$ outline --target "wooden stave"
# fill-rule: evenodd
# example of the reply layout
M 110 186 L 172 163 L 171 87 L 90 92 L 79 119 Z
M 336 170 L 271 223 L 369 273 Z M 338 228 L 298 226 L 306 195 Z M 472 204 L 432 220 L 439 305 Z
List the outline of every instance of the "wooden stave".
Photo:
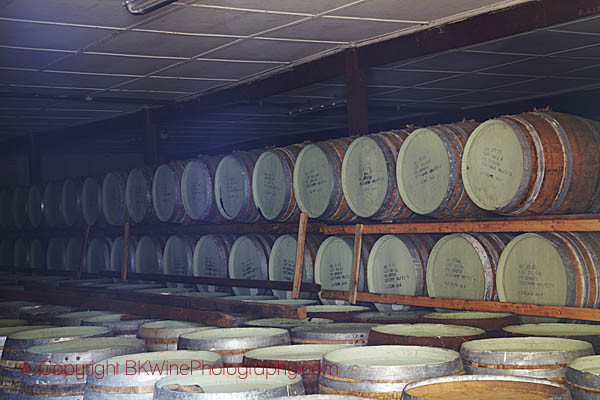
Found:
M 597 356 L 589 356 L 587 357 L 583 357 L 574 361 L 568 365 L 565 377 L 566 385 L 570 390 L 574 400 L 580 400 L 597 399 L 600 391 L 600 379 L 598 374 L 587 371 L 580 366 L 581 363 L 596 361 L 599 357 Z
M 194 324 L 190 323 L 188 327 L 158 328 L 147 326 L 152 323 L 144 323 L 138 327 L 136 336 L 144 341 L 148 352 L 165 351 L 176 351 L 179 337 L 183 334 L 202 330 L 213 329 L 217 329 L 217 327 L 200 324 Z
M 341 344 L 366 345 L 370 329 L 377 324 L 354 323 L 335 323 L 331 324 L 319 324 L 319 326 L 301 326 L 290 329 L 291 340 L 292 344 Z

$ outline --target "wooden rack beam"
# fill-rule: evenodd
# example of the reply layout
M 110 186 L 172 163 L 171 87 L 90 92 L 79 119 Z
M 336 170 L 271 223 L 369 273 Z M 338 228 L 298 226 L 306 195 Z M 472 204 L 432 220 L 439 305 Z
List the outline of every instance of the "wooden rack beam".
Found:
M 298 299 L 300 295 L 302 283 L 303 267 L 305 255 L 304 253 L 305 249 L 306 233 L 307 224 L 308 218 L 308 214 L 304 213 L 301 213 L 299 223 L 297 242 L 295 265 L 293 282 L 292 297 L 294 299 Z
M 511 312 L 516 314 L 549 317 L 595 321 L 600 321 L 600 309 L 581 308 L 558 306 L 512 303 L 472 300 L 410 296 L 390 294 L 377 294 L 362 292 L 357 293 L 357 301 L 392 304 L 399 304 L 417 306 L 479 311 L 492 311 Z M 337 291 L 323 290 L 320 297 L 331 299 L 348 300 L 350 293 L 347 291 Z

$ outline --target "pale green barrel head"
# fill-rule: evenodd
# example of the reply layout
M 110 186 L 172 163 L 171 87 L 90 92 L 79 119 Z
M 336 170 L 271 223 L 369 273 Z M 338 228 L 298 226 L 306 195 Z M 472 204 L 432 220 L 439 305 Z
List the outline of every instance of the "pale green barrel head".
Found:
M 244 356 L 248 358 L 259 360 L 295 361 L 301 361 L 320 360 L 323 355 L 332 351 L 350 347 L 350 345 L 342 344 L 305 344 L 301 345 L 286 345 L 262 348 L 251 350 L 245 353 Z
M 527 233 L 518 236 L 510 241 L 502 253 L 500 258 L 496 276 L 497 289 L 499 299 L 504 302 L 527 303 L 545 305 L 566 305 L 568 292 L 567 281 L 567 271 L 562 259 L 555 245 L 540 235 L 532 233 Z
M 71 338 L 81 337 L 102 336 L 106 336 L 110 333 L 110 329 L 98 326 L 74 326 L 69 327 L 51 327 L 17 332 L 9 335 L 9 339 L 24 340 L 47 339 L 60 339 L 67 340 Z
M 260 155 L 255 164 L 252 179 L 252 186 L 253 196 L 255 204 L 265 218 L 269 220 L 275 219 L 280 213 L 284 211 L 286 194 L 290 196 L 289 192 L 293 188 L 286 186 L 285 171 L 286 167 L 283 165 L 283 161 L 275 152 L 267 151 Z
M 428 295 L 432 297 L 484 300 L 486 291 L 484 275 L 484 268 L 480 256 L 471 242 L 466 239 L 462 234 L 451 234 L 440 239 L 433 248 L 428 259 L 426 277 Z
M 44 249 L 40 240 L 36 238 L 31 241 L 29 249 L 29 255 L 28 259 L 30 268 L 44 268 L 46 265 L 46 255 Z
M 17 229 L 23 229 L 27 221 L 27 200 L 28 194 L 26 189 L 22 187 L 16 187 L 13 191 L 12 195 L 11 204 L 11 210 L 14 224 Z
M 187 215 L 194 220 L 198 220 L 202 218 L 209 212 L 211 205 L 211 197 L 215 195 L 209 170 L 205 163 L 196 160 L 192 160 L 186 164 L 182 175 L 181 184 L 181 194 L 184 207 Z
M 530 353 L 546 352 L 581 351 L 589 350 L 593 354 L 592 346 L 590 343 L 580 340 L 544 337 L 516 337 L 512 338 L 498 338 L 473 340 L 462 344 L 461 354 L 463 349 L 470 351 L 480 351 L 486 354 L 494 352 L 500 352 L 515 353 L 519 352 Z
M 247 236 L 241 236 L 233 244 L 228 262 L 229 275 L 231 279 L 264 280 L 268 280 L 267 260 L 262 249 L 258 247 L 256 243 Z M 255 288 L 247 288 L 233 287 L 233 292 L 237 295 L 255 295 L 260 291 Z
M 354 213 L 361 217 L 370 218 L 382 207 L 387 192 L 389 180 L 394 178 L 389 176 L 384 153 L 374 140 L 367 135 L 356 139 L 350 144 L 344 156 L 341 173 L 343 193 L 348 204 Z
M 382 293 L 408 295 L 422 295 L 423 280 L 422 267 L 420 259 L 413 258 L 407 244 L 398 237 L 394 235 L 385 235 L 378 239 L 373 246 L 369 255 L 367 266 L 367 284 L 370 293 Z M 375 303 L 375 307 L 380 311 L 401 310 L 407 307 L 403 305 Z
M 137 243 L 135 254 L 135 272 L 140 273 L 162 273 L 163 269 L 163 265 L 162 248 L 160 248 L 158 242 L 150 237 L 144 236 Z
M 465 188 L 471 200 L 481 208 L 492 211 L 500 209 L 508 205 L 517 194 L 524 180 L 529 180 L 529 175 L 525 173 L 524 152 L 520 140 L 512 127 L 507 123 L 498 119 L 485 121 L 475 129 L 469 138 L 465 147 L 462 162 L 462 177 Z
M 314 269 L 315 283 L 320 284 L 322 289 L 341 291 L 349 290 L 352 265 L 353 251 L 353 247 L 346 241 L 339 237 L 332 236 L 323 241 L 316 255 Z M 323 304 L 343 304 L 347 302 L 341 300 L 325 299 L 319 295 L 320 299 Z M 359 274 L 359 287 L 361 287 L 360 282 L 363 274 Z
M 485 334 L 485 330 L 477 328 L 466 326 L 443 324 L 416 323 L 414 324 L 392 324 L 380 325 L 372 328 L 372 330 L 380 333 L 393 335 L 423 337 L 447 337 L 470 336 L 476 336 Z
M 110 242 L 103 238 L 94 238 L 89 241 L 86 262 L 87 272 L 94 273 L 110 269 Z
M 43 195 L 43 212 L 44 218 L 48 227 L 53 228 L 59 227 L 64 224 L 64 222 L 60 208 L 60 204 L 62 189 L 62 185 L 58 182 L 51 181 L 46 184 Z
M 178 235 L 172 235 L 167 241 L 164 248 L 163 257 L 163 274 L 176 275 L 191 276 L 192 251 L 189 242 L 187 239 Z M 173 283 L 169 283 L 169 286 L 174 285 Z
M 67 243 L 66 239 L 62 238 L 54 238 L 49 241 L 46 256 L 46 264 L 48 269 L 55 270 L 61 270 L 65 269 L 66 259 L 66 251 Z
M 577 324 L 565 323 L 541 323 L 537 324 L 529 324 L 508 326 L 502 329 L 510 333 L 534 336 L 553 336 L 557 337 L 570 336 L 593 336 L 600 335 L 600 325 Z
M 101 210 L 101 188 L 96 178 L 89 177 L 85 179 L 83 184 L 81 198 L 82 212 L 84 220 L 88 225 L 95 225 L 98 221 Z
M 146 180 L 142 168 L 137 168 L 130 171 L 126 184 L 126 203 L 128 214 L 134 223 L 141 223 L 152 207 L 152 202 L 151 193 L 152 189 Z
M 87 338 L 71 340 L 60 342 L 44 344 L 33 346 L 27 349 L 27 353 L 34 355 L 47 355 L 56 360 L 58 354 L 85 353 L 85 356 L 92 356 L 96 353 L 101 352 L 105 352 L 110 350 L 121 353 L 129 349 L 129 352 L 142 350 L 144 346 L 143 342 L 139 339 L 120 337 L 97 337 L 95 338 Z
M 152 199 L 154 210 L 160 221 L 164 222 L 168 222 L 176 207 L 180 192 L 180 183 L 177 176 L 173 170 L 169 165 L 163 164 L 157 168 L 154 174 L 152 185 Z
M 28 247 L 24 239 L 20 238 L 15 240 L 13 249 L 12 254 L 13 259 L 11 264 L 15 267 L 21 268 L 28 267 L 28 262 L 29 258 L 28 251 Z
M 446 197 L 449 189 L 451 168 L 447 150 L 441 138 L 429 128 L 421 128 L 412 132 L 404 142 L 400 150 L 396 167 L 397 184 L 403 201 L 415 213 L 426 215 L 436 210 Z
M 42 219 L 42 193 L 39 187 L 35 185 L 29 187 L 27 201 L 27 209 L 28 219 L 30 224 L 33 228 L 37 228 L 40 226 Z
M 252 177 L 248 177 L 246 169 L 240 163 L 237 158 L 230 156 L 226 156 L 218 164 L 215 175 L 215 196 L 220 214 L 224 217 L 231 220 L 235 218 L 241 211 L 244 206 L 244 200 L 249 193 L 248 180 Z
M 83 250 L 83 239 L 78 237 L 74 237 L 68 240 L 66 251 L 66 270 L 79 270 L 82 258 Z
M 115 171 L 107 174 L 104 178 L 102 186 L 102 210 L 106 220 L 109 224 L 114 225 L 122 224 L 124 215 L 125 200 L 125 184 L 121 175 Z
M 295 270 L 297 240 L 293 235 L 286 234 L 281 236 L 274 242 L 269 258 L 269 280 L 274 281 L 293 281 Z M 312 283 L 314 281 L 313 270 L 313 260 L 307 246 L 305 246 L 304 259 L 302 275 L 302 282 L 308 282 Z M 283 290 L 273 290 L 273 294 L 280 299 L 292 298 L 292 292 Z M 302 297 L 307 297 L 309 293 L 301 293 Z
M 335 172 L 330 164 L 326 154 L 321 148 L 313 144 L 309 144 L 301 150 L 296 160 L 293 176 L 293 183 L 295 198 L 301 211 L 305 212 L 312 218 L 319 218 L 326 210 L 333 192 L 334 184 L 334 176 Z
M 68 226 L 72 226 L 80 223 L 82 217 L 81 200 L 82 186 L 71 179 L 68 179 L 63 182 L 61 197 L 61 207 L 65 221 Z
M 600 355 L 595 355 L 593 356 L 589 356 L 581 357 L 569 363 L 568 368 L 572 369 L 586 373 L 595 375 L 597 380 L 600 375 Z
M 0 339 L 5 338 L 10 335 L 18 332 L 25 331 L 44 329 L 48 328 L 46 327 L 48 326 L 37 326 L 33 325 L 31 326 L 21 325 L 19 326 L 14 326 L 0 327 Z
M 199 239 L 194 248 L 193 257 L 193 276 L 198 277 L 227 278 L 228 262 L 228 255 L 226 251 L 219 243 L 216 236 L 210 235 L 204 235 Z M 217 288 L 213 286 L 197 284 L 198 291 L 213 291 Z

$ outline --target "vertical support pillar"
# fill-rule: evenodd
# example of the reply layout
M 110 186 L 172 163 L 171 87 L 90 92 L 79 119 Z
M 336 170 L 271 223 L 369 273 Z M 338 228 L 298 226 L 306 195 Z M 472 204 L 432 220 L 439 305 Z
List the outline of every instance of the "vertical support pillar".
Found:
M 124 250 L 122 268 L 121 274 L 122 276 L 122 281 L 126 283 L 127 282 L 127 278 L 129 259 L 129 251 L 130 229 L 130 223 L 126 221 L 124 228 Z
M 159 142 L 158 137 L 158 130 L 156 126 L 152 121 L 151 117 L 150 110 L 147 109 L 145 122 L 143 144 L 144 142 L 144 161 L 146 165 L 153 165 L 158 163 L 159 159 L 159 151 L 158 146 Z
M 304 253 L 306 237 L 306 230 L 307 226 L 308 214 L 302 212 L 300 216 L 297 243 L 297 248 L 295 266 L 292 297 L 294 299 L 298 299 L 300 294 L 300 290 L 302 281 L 303 267 L 305 254 Z
M 368 134 L 368 113 L 366 83 L 366 71 L 361 65 L 357 49 L 352 47 L 346 51 L 346 64 L 345 68 L 346 80 L 347 106 L 348 122 L 348 130 L 349 136 L 365 135 Z
M 29 136 L 29 150 L 28 155 L 29 177 L 29 184 L 42 184 L 41 163 L 41 154 L 39 142 L 38 138 L 31 133 Z
M 357 298 L 360 267 L 362 249 L 362 245 L 364 225 L 362 224 L 357 224 L 355 228 L 355 232 L 353 254 L 352 266 L 349 289 L 349 299 L 348 299 L 351 304 L 355 304 Z

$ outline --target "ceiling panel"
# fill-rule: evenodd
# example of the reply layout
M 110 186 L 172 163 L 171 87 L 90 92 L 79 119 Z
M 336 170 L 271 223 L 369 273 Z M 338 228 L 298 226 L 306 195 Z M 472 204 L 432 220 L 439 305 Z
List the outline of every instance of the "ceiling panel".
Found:
M 230 42 L 234 39 L 228 38 L 187 36 L 183 35 L 166 34 L 134 31 L 136 32 L 126 32 L 118 35 L 111 39 L 90 47 L 87 51 L 94 52 L 157 56 L 166 57 L 192 57 Z
M 406 69 L 419 70 L 441 71 L 464 72 L 470 72 L 499 65 L 524 60 L 526 56 L 509 55 L 489 53 L 479 53 L 464 51 L 457 51 L 455 52 L 450 52 L 413 62 L 405 62 L 395 66 Z
M 223 79 L 240 79 L 286 65 L 283 63 L 263 63 L 241 62 L 234 62 L 211 60 L 196 60 L 171 68 L 158 74 L 162 76 L 187 77 Z
M 600 44 L 594 45 L 565 52 L 560 53 L 561 56 L 566 57 L 571 57 L 592 58 L 596 58 L 596 59 L 600 58 Z
M 289 62 L 301 59 L 328 50 L 336 48 L 335 44 L 269 40 L 262 40 L 253 39 L 246 40 L 210 54 L 211 58 L 238 60 L 275 61 Z
M 139 76 L 147 74 L 173 64 L 177 60 L 168 59 L 133 57 L 90 54 L 80 54 L 58 62 L 50 67 L 53 70 L 98 73 L 121 74 Z
M 526 97 L 532 95 L 528 93 L 521 93 L 517 94 L 514 92 L 492 91 L 472 91 L 437 100 L 438 101 L 450 101 L 454 102 L 461 101 L 473 103 L 478 103 L 482 104 L 510 100 L 515 100 L 522 97 Z
M 559 26 L 554 29 L 562 31 L 576 32 L 596 34 L 600 34 L 600 18 L 596 16 L 597 17 L 589 18 L 583 20 L 567 23 Z
M 314 14 L 323 12 L 356 2 L 356 0 L 304 0 L 300 1 L 296 0 L 203 0 L 198 4 L 207 5 L 212 5 L 224 7 L 232 7 L 261 10 L 267 10 L 283 12 L 306 13 Z
M 0 20 L 0 44 L 3 45 L 28 47 L 48 49 L 71 50 L 77 50 L 94 42 L 109 36 L 118 31 L 103 29 L 56 25 L 19 22 Z
M 281 38 L 307 40 L 337 41 L 342 42 L 353 42 L 375 37 L 399 31 L 415 25 L 413 24 L 373 21 L 364 20 L 360 21 L 348 19 L 315 18 L 311 20 L 272 32 L 263 36 Z
M 54 100 L 50 100 L 30 98 L 22 98 L 0 97 L 0 108 L 30 109 L 42 109 L 53 105 L 59 103 Z M 0 91 L 5 89 L 0 87 Z
M 509 85 L 531 79 L 532 78 L 513 76 L 496 75 L 478 74 L 465 74 L 459 76 L 423 85 L 423 86 L 433 88 L 444 88 L 462 90 L 466 89 L 473 90 L 487 89 L 500 86 Z M 518 91 L 518 87 L 514 89 Z
M 68 53 L 61 52 L 43 51 L 10 48 L 0 47 L 0 66 L 4 67 L 37 69 L 42 67 L 63 57 Z
M 58 73 L 31 71 L 14 70 L 2 70 L 0 74 L 0 83 L 9 84 L 16 84 L 39 85 L 67 87 L 78 87 L 101 88 L 105 88 L 125 82 L 128 78 L 114 76 L 96 75 L 87 75 L 64 73 Z
M 221 86 L 229 82 L 188 79 L 153 78 L 151 77 L 138 80 L 120 87 L 121 89 L 132 90 L 149 90 L 168 91 L 194 93 Z
M 402 89 L 388 93 L 374 96 L 375 99 L 405 100 L 418 101 L 427 100 L 464 93 L 464 91 L 458 90 L 438 89 L 416 88 L 410 89 Z
M 553 57 L 540 57 L 485 70 L 486 73 L 514 75 L 539 76 L 546 76 L 558 74 L 589 67 L 599 63 L 599 60 L 577 59 Z
M 125 100 L 129 99 L 133 101 L 146 101 L 150 104 L 159 104 L 160 102 L 171 101 L 187 94 L 184 92 L 171 92 L 131 90 L 114 89 L 109 91 L 105 91 L 94 95 L 95 97 L 117 99 L 121 99 Z
M 288 15 L 250 12 L 222 9 L 195 7 L 181 6 L 178 10 L 166 16 L 144 24 L 138 28 L 142 29 L 172 31 L 190 33 L 196 33 L 218 35 L 238 35 L 247 36 L 293 22 L 301 19 L 303 17 Z
M 574 72 L 571 72 L 563 74 L 564 77 L 587 78 L 586 79 L 600 80 L 600 65 L 591 68 L 589 68 Z
M 83 88 L 73 88 L 75 87 L 64 88 L 48 87 L 44 85 L 33 85 L 29 84 L 23 85 L 13 84 L 0 89 L 0 91 L 21 95 L 21 94 L 45 96 L 50 96 L 54 98 L 62 96 L 75 96 L 80 98 L 84 98 L 97 89 Z
M 512 85 L 501 88 L 503 90 L 510 91 L 515 90 L 546 93 L 550 92 L 568 90 L 573 90 L 591 85 L 598 84 L 598 81 L 593 80 L 557 77 L 551 78 L 542 78 L 520 83 L 517 85 Z
M 450 73 L 419 71 L 389 70 L 384 70 L 370 69 L 367 73 L 367 84 L 370 85 L 403 86 L 411 86 L 454 76 L 454 74 Z

